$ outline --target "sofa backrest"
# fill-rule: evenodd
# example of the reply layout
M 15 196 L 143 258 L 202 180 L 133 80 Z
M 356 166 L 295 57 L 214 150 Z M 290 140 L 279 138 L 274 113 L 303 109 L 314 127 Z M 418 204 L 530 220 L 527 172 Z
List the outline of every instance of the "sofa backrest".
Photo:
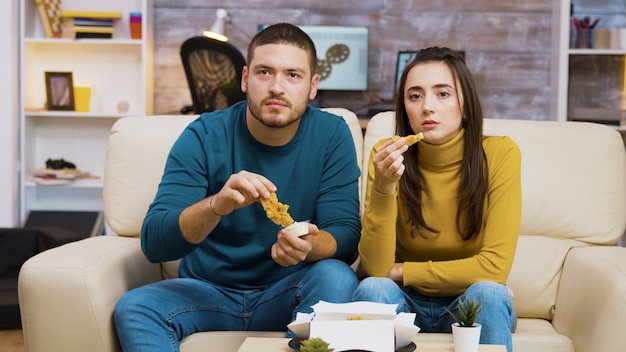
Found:
M 107 223 L 114 233 L 123 236 L 138 237 L 148 208 L 154 197 L 163 172 L 164 166 L 171 147 L 187 125 L 195 119 L 198 115 L 164 115 L 162 116 L 143 116 L 122 118 L 115 122 L 110 132 L 107 147 L 103 180 L 103 205 L 105 218 Z
M 199 116 L 195 115 L 159 115 L 120 118 L 113 126 L 108 140 L 103 181 L 103 201 L 104 213 L 107 223 L 114 233 L 123 236 L 139 237 L 143 219 L 156 193 L 170 149 L 185 127 Z M 339 108 L 329 108 L 324 110 L 343 117 L 351 131 L 359 164 L 362 160 L 363 142 L 363 134 L 356 115 L 347 109 Z
M 562 264 L 570 248 L 582 245 L 604 245 L 615 244 L 623 234 L 626 227 L 626 157 L 623 141 L 619 133 L 608 127 L 593 123 L 486 119 L 484 123 L 484 135 L 507 135 L 517 143 L 522 152 L 522 218 L 518 248 L 508 283 L 515 295 L 513 301 L 519 316 L 551 319 Z M 361 169 L 366 170 L 372 146 L 380 139 L 394 135 L 394 112 L 382 112 L 371 119 L 364 137 L 364 164 Z M 364 195 L 365 184 L 361 187 Z

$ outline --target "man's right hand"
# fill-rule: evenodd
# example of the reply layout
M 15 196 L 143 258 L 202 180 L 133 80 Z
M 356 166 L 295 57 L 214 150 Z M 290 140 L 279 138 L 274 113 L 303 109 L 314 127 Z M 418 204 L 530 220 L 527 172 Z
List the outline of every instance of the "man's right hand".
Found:
M 252 173 L 245 171 L 240 171 L 239 173 L 231 175 L 225 184 L 219 192 L 204 199 L 184 209 L 179 218 L 179 225 L 184 237 L 191 243 L 199 243 L 203 241 L 219 222 L 221 217 L 231 213 L 233 210 L 247 206 L 256 201 L 259 197 L 263 197 L 267 198 L 271 192 L 275 192 L 276 188 L 274 184 L 262 175 Z
M 232 212 L 233 210 L 247 206 L 258 200 L 258 198 L 268 198 L 271 192 L 276 192 L 276 186 L 269 180 L 263 176 L 243 170 L 230 176 L 226 183 L 218 193 L 212 196 L 214 198 L 211 203 L 214 213 L 224 216 Z

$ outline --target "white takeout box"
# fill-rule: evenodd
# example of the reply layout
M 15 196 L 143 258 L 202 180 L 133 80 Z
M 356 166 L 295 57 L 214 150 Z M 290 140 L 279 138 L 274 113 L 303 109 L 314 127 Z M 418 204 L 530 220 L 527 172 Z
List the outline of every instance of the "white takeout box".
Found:
M 287 326 L 300 338 L 305 339 L 312 337 L 319 337 L 326 341 L 335 351 L 354 350 L 370 350 L 384 352 L 388 351 L 393 352 L 397 348 L 409 345 L 413 337 L 419 332 L 420 328 L 414 325 L 415 313 L 402 313 L 396 314 L 397 305 L 368 302 L 356 302 L 337 304 L 321 301 L 312 306 L 314 313 L 298 313 L 295 320 Z M 347 320 L 355 317 L 363 318 L 360 320 Z

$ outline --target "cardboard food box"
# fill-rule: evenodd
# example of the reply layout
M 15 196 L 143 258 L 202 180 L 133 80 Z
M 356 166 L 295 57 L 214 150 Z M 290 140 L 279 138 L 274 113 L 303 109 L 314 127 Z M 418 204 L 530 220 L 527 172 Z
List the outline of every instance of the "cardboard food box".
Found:
M 411 344 L 414 336 L 419 332 L 420 328 L 414 325 L 415 313 L 396 313 L 397 304 L 385 304 L 370 302 L 356 302 L 337 304 L 321 301 L 312 307 L 314 312 L 310 314 L 298 313 L 296 319 L 288 326 L 300 339 L 307 339 L 311 337 L 319 337 L 328 343 L 335 351 L 354 350 L 368 350 L 382 352 L 393 352 L 397 349 Z

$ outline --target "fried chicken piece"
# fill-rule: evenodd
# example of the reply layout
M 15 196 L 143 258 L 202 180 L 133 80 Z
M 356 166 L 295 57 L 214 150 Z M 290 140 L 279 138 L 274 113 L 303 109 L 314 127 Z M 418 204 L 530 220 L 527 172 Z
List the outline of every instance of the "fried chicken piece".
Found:
M 269 198 L 265 199 L 261 198 L 259 200 L 265 211 L 268 218 L 276 224 L 280 226 L 287 226 L 292 224 L 295 222 L 288 212 L 289 205 L 284 204 L 279 202 L 276 193 L 272 192 Z
M 424 137 L 422 132 L 417 133 L 419 134 L 409 135 L 405 137 L 404 136 L 407 146 L 410 146 L 416 143 L 421 141 Z M 395 136 L 391 138 L 394 141 L 396 141 L 401 138 L 404 138 L 399 136 Z
M 358 315 L 347 316 L 347 320 L 374 320 L 370 318 L 366 318 L 362 316 Z

